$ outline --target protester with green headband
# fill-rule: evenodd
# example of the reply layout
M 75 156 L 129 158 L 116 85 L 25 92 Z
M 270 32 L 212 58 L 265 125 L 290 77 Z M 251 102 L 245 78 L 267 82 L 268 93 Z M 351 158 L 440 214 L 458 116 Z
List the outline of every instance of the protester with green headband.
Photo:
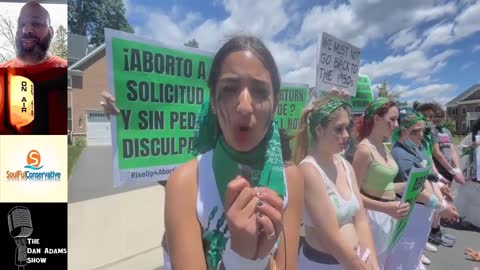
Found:
M 336 97 L 326 97 L 314 103 L 312 108 L 305 110 L 301 118 L 301 124 L 297 134 L 295 161 L 299 166 L 305 177 L 303 224 L 304 222 L 305 240 L 299 254 L 298 269 L 324 269 L 328 270 L 345 269 L 378 269 L 375 249 L 361 200 L 354 172 L 350 164 L 338 154 L 345 149 L 349 137 L 348 130 L 350 120 L 348 103 Z
M 359 118 L 356 124 L 356 137 L 359 142 L 353 160 L 353 167 L 357 176 L 362 200 L 367 210 L 367 215 L 375 244 L 379 265 L 383 269 L 387 255 L 387 248 L 389 239 L 396 219 L 403 217 L 408 213 L 409 208 L 408 204 L 399 203 L 396 199 L 395 193 L 401 187 L 394 185 L 394 179 L 398 171 L 398 167 L 388 149 L 384 144 L 385 140 L 389 138 L 397 126 L 398 110 L 396 103 L 385 98 L 377 98 L 368 105 L 366 109 L 363 117 Z
M 177 168 L 167 182 L 165 208 L 166 236 L 168 244 L 168 255 L 173 269 L 224 269 L 228 270 L 243 269 L 296 269 L 301 211 L 303 198 L 303 176 L 297 167 L 284 162 L 279 131 L 274 118 L 280 95 L 280 79 L 274 59 L 260 39 L 248 36 L 237 36 L 226 42 L 219 50 L 213 60 L 209 76 L 210 99 L 207 99 L 198 118 L 194 141 L 197 158 Z
M 433 217 L 434 211 L 438 210 L 440 216 L 452 220 L 458 220 L 458 214 L 453 206 L 445 201 L 439 188 L 430 181 L 426 181 L 414 207 L 411 212 L 409 220 L 400 239 L 391 252 L 391 254 L 387 261 L 386 269 L 425 269 L 422 263 L 422 253 L 428 239 Z M 399 167 L 399 172 L 396 178 L 396 182 L 406 184 L 410 171 L 414 168 L 419 168 L 433 165 L 432 159 L 427 155 L 427 147 L 422 143 L 426 121 L 423 115 L 410 108 L 400 108 L 399 126 L 392 135 L 392 141 L 395 143 L 392 149 L 392 154 Z M 435 172 L 427 178 L 435 177 Z M 403 192 L 399 192 L 400 197 Z M 412 241 L 416 245 L 411 245 Z M 410 259 L 405 260 L 406 256 Z

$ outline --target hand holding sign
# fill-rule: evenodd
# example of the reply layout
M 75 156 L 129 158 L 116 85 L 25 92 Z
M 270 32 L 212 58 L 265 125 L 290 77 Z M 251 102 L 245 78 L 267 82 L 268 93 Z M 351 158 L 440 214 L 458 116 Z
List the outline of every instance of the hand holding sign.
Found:
M 104 111 L 108 118 L 109 118 L 110 114 L 115 115 L 116 115 L 120 113 L 120 111 L 116 106 L 115 101 L 115 97 L 111 94 L 108 92 L 104 91 L 103 93 L 102 91 L 102 96 L 105 101 L 102 101 L 101 104 L 104 109 Z
M 411 206 L 407 203 L 404 203 L 396 201 L 392 201 L 387 203 L 388 205 L 386 209 L 386 213 L 396 219 L 399 219 L 404 217 L 408 214 L 410 207 Z

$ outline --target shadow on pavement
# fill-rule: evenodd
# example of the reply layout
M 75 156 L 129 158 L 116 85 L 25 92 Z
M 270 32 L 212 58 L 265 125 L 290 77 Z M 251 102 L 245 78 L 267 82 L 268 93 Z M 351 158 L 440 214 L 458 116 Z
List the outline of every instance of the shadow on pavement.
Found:
M 442 223 L 442 226 L 459 231 L 467 231 L 480 233 L 480 228 L 478 228 L 471 224 L 465 225 L 467 224 L 462 224 L 462 222 L 458 223 Z
M 85 147 L 77 162 L 69 179 L 69 203 L 73 203 L 77 202 L 121 193 L 150 187 L 158 185 L 158 183 L 148 183 L 132 185 L 124 187 L 113 187 L 113 182 L 112 173 L 113 169 L 112 154 L 112 146 L 91 146 L 89 147 Z

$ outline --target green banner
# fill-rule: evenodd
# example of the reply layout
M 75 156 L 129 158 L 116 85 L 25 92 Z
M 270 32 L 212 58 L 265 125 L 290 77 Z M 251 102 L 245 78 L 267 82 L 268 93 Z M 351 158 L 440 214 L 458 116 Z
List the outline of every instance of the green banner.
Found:
M 374 100 L 374 95 L 371 87 L 371 83 L 369 77 L 365 75 L 359 75 L 359 76 L 356 88 L 356 95 L 350 99 L 350 103 L 352 106 L 352 112 L 357 113 L 362 113 L 365 111 L 366 107 L 370 102 Z
M 207 82 L 213 55 L 190 48 L 184 47 L 177 48 L 117 31 L 106 29 L 106 46 L 110 88 L 115 98 L 116 105 L 120 110 L 120 114 L 113 119 L 112 137 L 114 154 L 114 186 L 119 186 L 126 183 L 159 181 L 166 180 L 175 167 L 190 160 L 192 156 L 189 152 L 191 147 L 197 112 L 209 92 Z
M 196 115 L 199 107 L 208 93 L 207 80 L 212 58 L 206 56 L 190 53 L 184 51 L 158 47 L 147 44 L 116 38 L 112 38 L 114 84 L 116 103 L 120 110 L 120 115 L 117 120 L 117 147 L 119 155 L 119 168 L 123 169 L 183 163 L 192 158 L 189 152 L 192 141 L 192 131 L 195 125 Z
M 407 225 L 412 212 L 415 206 L 415 203 L 418 197 L 422 190 L 427 177 L 430 173 L 432 167 L 427 167 L 425 168 L 415 168 L 410 171 L 409 178 L 407 183 L 407 187 L 403 196 L 402 201 L 408 203 L 410 206 L 408 214 L 404 218 L 400 219 L 396 222 L 395 226 L 390 238 L 389 247 L 390 250 L 395 246 L 401 237 Z
M 279 127 L 285 129 L 289 135 L 295 135 L 295 130 L 299 127 L 300 123 L 300 118 L 302 113 L 307 103 L 308 89 L 308 85 L 304 84 L 285 84 L 281 85 L 280 102 L 277 109 L 277 118 L 279 125 Z

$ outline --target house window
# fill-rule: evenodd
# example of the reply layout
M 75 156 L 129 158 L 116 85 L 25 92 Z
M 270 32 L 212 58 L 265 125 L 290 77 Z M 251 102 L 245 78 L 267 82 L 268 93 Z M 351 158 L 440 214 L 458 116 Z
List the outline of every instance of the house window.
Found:
M 451 117 L 452 116 L 456 116 L 457 114 L 457 108 L 456 107 L 454 108 L 450 108 Z
M 474 107 L 474 112 L 480 112 L 480 106 L 478 105 Z
M 463 132 L 467 132 L 467 125 L 466 121 L 462 121 L 462 130 Z
M 467 108 L 466 107 L 462 107 L 462 112 L 465 116 L 467 112 Z

